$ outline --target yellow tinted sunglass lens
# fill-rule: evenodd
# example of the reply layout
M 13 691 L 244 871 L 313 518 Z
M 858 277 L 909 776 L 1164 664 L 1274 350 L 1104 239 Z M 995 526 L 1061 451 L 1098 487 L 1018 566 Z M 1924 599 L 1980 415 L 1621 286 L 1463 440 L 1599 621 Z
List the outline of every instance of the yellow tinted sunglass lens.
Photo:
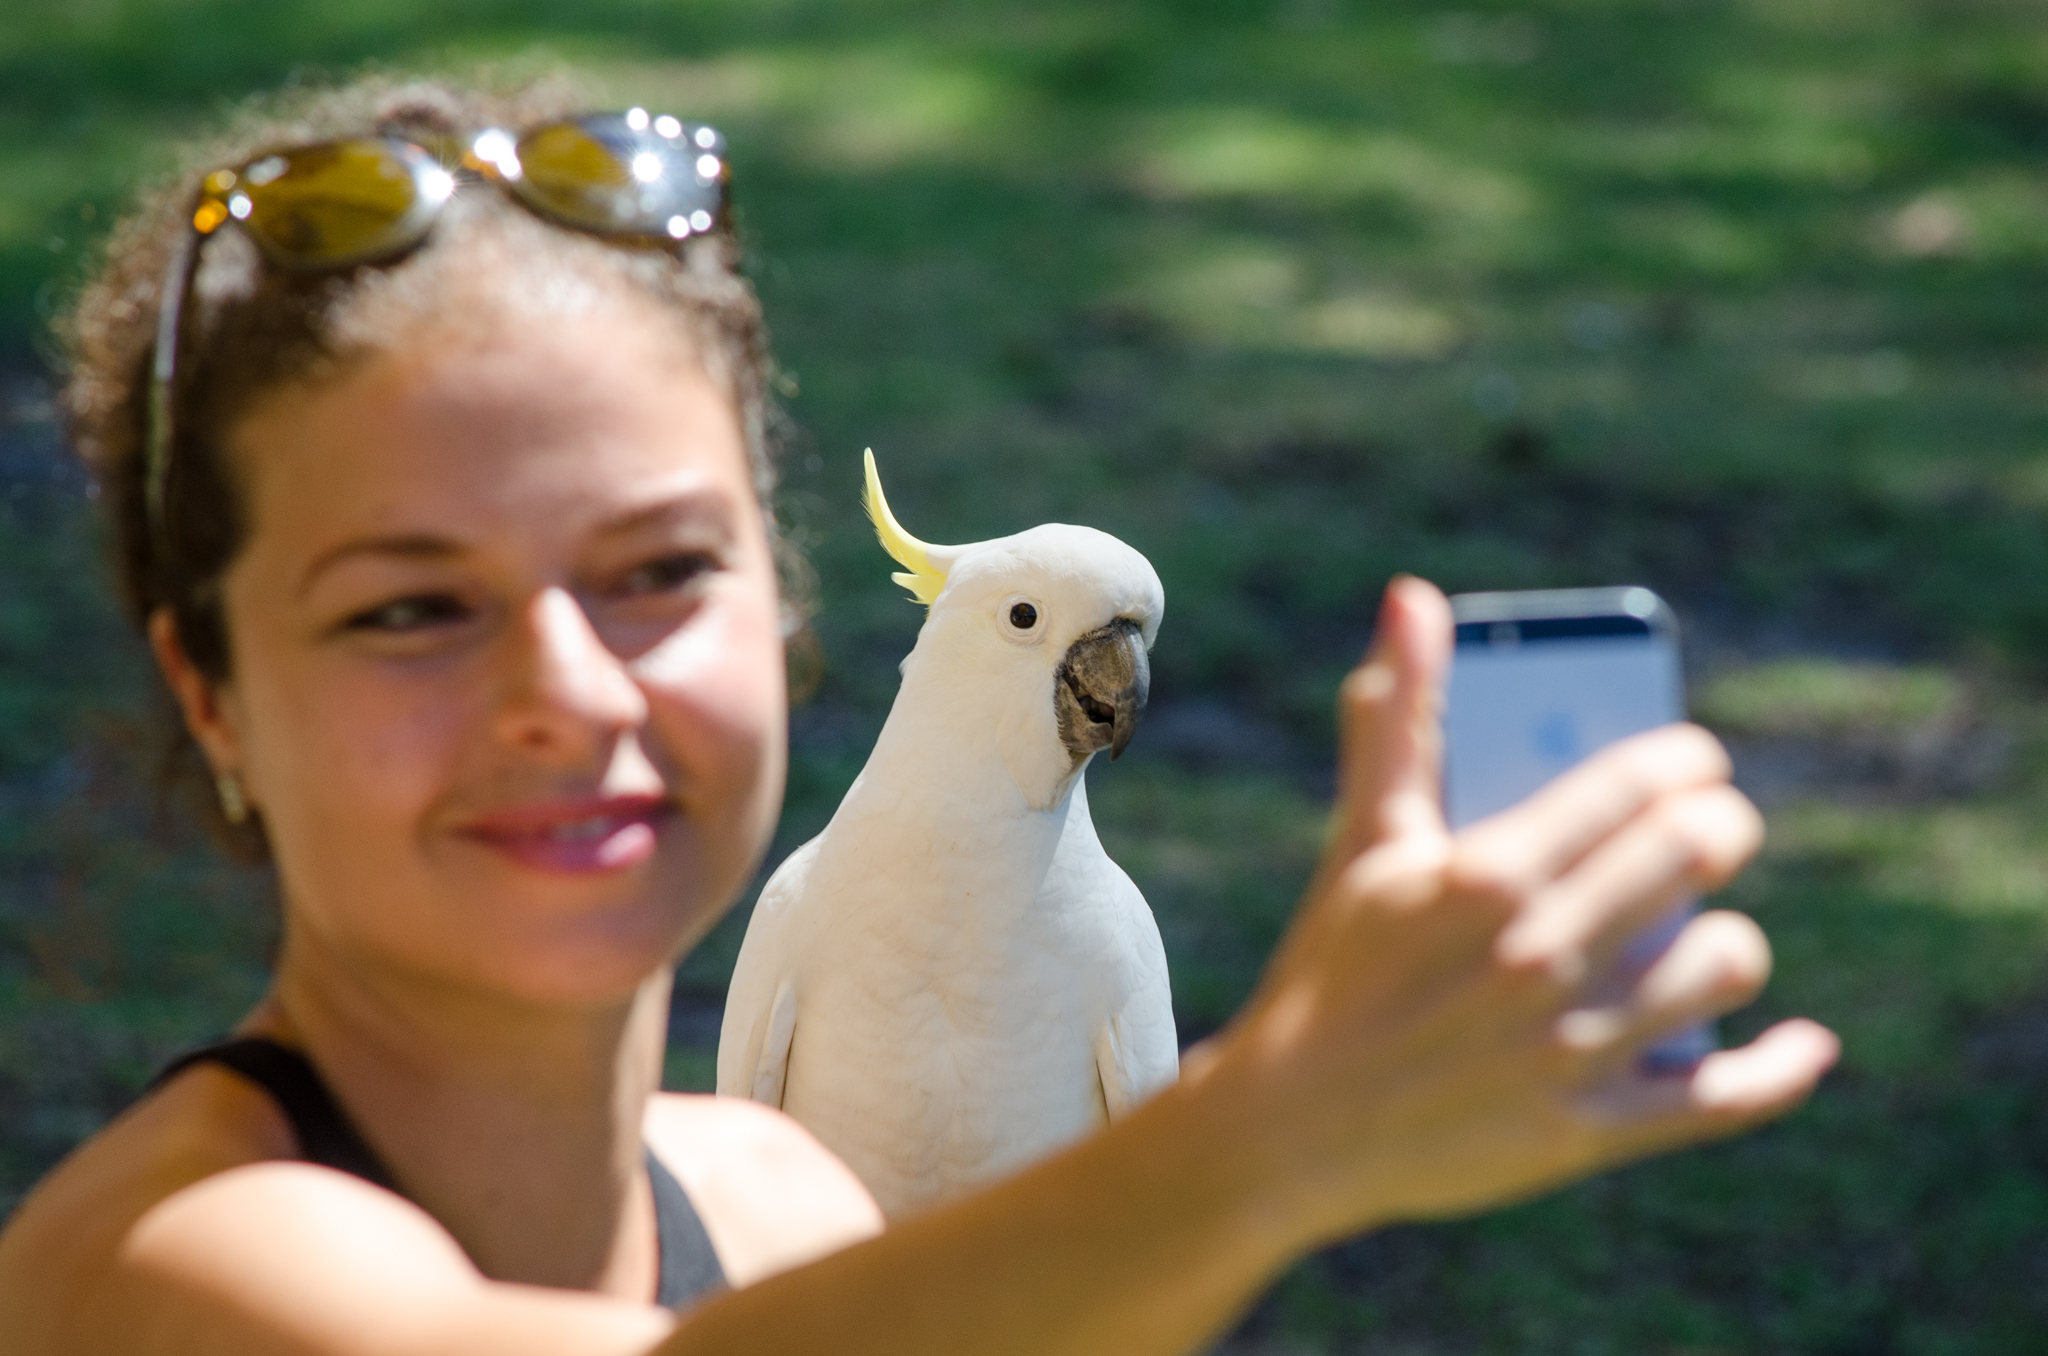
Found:
M 377 137 L 330 143 L 257 159 L 240 170 L 240 186 L 227 197 L 227 206 L 274 262 L 287 267 L 332 267 L 389 256 L 418 242 L 454 184 L 451 176 L 418 147 Z
M 520 140 L 517 150 L 523 196 L 554 214 L 577 223 L 610 224 L 618 219 L 622 207 L 630 214 L 635 183 L 628 163 L 578 123 L 557 123 L 536 130 Z
M 636 109 L 636 115 L 601 115 L 542 126 L 524 135 L 516 145 L 517 174 L 508 184 L 528 205 L 569 225 L 605 232 L 677 238 L 708 230 L 722 213 L 724 166 L 709 148 L 723 149 L 723 142 L 711 129 L 691 127 L 672 118 L 651 119 Z

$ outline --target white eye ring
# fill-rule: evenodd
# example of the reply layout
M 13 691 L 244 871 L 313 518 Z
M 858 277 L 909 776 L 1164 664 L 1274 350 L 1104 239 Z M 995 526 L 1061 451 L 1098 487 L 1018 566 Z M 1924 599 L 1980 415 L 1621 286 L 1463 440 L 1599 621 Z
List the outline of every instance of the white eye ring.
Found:
M 1005 600 L 997 611 L 998 628 L 1005 638 L 1021 645 L 1036 642 L 1046 631 L 1045 609 L 1034 599 L 1020 594 Z

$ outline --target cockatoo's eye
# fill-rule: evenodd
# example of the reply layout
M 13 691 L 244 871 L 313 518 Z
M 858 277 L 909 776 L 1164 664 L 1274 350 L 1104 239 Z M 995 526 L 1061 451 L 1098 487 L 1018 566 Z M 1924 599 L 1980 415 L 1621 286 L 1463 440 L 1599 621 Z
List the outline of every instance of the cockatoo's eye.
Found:
M 999 629 L 1006 639 L 1022 644 L 1036 641 L 1045 630 L 1043 614 L 1039 603 L 1027 597 L 1013 596 L 1001 604 L 998 610 Z

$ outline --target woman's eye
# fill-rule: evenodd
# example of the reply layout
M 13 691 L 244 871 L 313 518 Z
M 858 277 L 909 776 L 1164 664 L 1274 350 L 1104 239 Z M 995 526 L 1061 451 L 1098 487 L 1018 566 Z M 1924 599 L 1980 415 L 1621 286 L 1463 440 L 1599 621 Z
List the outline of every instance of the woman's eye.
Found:
M 716 567 L 716 561 L 709 555 L 698 551 L 661 557 L 638 566 L 623 576 L 620 592 L 626 596 L 642 596 L 676 591 Z
M 348 618 L 344 625 L 346 630 L 391 633 L 406 633 L 466 620 L 471 612 L 459 599 L 447 594 L 426 594 L 404 597 L 363 611 Z

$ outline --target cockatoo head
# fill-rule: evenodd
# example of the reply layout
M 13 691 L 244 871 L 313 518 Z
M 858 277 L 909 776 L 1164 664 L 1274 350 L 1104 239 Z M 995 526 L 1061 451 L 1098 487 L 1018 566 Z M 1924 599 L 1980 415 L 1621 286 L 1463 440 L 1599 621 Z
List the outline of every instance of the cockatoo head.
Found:
M 1088 527 L 1048 523 L 1010 536 L 960 546 L 936 546 L 909 536 L 887 507 L 871 451 L 866 455 L 866 506 L 884 546 L 906 571 L 892 576 L 931 610 L 915 650 L 905 662 L 906 685 L 915 666 L 929 667 L 934 689 L 948 695 L 950 712 L 994 730 L 1005 761 L 1033 808 L 1047 808 L 1060 798 L 1092 755 L 1106 747 L 1114 760 L 1127 746 L 1141 718 L 1149 692 L 1148 652 L 1163 617 L 1164 589 L 1146 557 L 1116 538 Z

